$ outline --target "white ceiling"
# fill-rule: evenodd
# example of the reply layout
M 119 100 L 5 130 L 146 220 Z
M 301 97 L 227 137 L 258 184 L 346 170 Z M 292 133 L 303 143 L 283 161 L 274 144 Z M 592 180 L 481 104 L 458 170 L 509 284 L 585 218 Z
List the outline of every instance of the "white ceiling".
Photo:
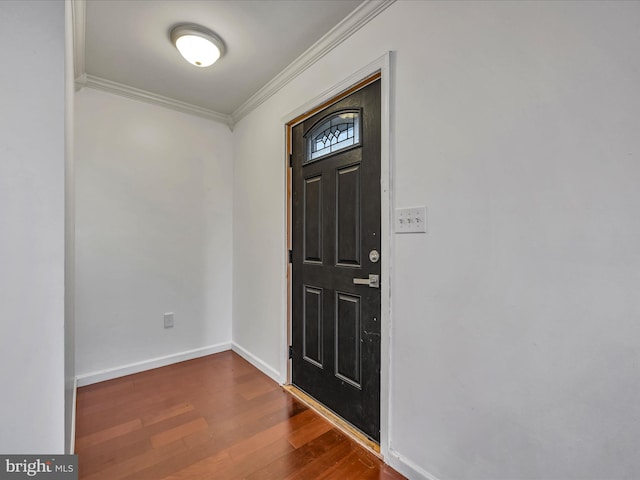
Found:
M 232 113 L 273 78 L 361 4 L 362 0 L 88 0 L 86 6 L 84 63 L 87 75 L 122 84 L 227 115 Z M 225 56 L 211 67 L 200 68 L 190 65 L 182 58 L 169 39 L 169 28 L 178 23 L 196 23 L 211 29 L 224 40 L 227 51 Z

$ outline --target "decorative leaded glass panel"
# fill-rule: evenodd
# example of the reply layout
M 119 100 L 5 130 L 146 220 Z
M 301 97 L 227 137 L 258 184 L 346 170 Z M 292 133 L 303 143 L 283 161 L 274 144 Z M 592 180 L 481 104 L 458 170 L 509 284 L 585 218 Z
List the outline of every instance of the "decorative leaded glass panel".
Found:
M 307 139 L 307 152 L 305 163 L 359 144 L 360 140 L 360 115 L 358 111 L 351 111 L 338 113 L 330 117 L 316 126 L 306 135 Z

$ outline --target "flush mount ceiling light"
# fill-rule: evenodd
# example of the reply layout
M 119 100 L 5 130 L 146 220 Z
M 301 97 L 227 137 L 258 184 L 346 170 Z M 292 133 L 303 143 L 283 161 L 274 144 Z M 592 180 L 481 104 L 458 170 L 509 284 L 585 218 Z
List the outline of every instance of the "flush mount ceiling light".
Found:
M 224 53 L 224 45 L 221 39 L 211 31 L 201 26 L 190 24 L 181 24 L 171 29 L 170 36 L 172 41 L 183 57 L 190 63 L 199 67 L 206 67 L 211 65 L 217 61 Z

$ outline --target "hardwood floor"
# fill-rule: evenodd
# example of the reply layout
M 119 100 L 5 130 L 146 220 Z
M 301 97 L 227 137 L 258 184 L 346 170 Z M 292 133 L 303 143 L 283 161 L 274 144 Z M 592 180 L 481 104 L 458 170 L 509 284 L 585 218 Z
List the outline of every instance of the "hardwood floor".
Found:
M 236 354 L 229 351 L 80 388 L 77 395 L 76 449 L 79 459 L 79 478 L 85 480 L 117 480 L 282 479 L 400 479 L 405 478 L 353 441 L 316 413 L 298 401 L 250 364 Z

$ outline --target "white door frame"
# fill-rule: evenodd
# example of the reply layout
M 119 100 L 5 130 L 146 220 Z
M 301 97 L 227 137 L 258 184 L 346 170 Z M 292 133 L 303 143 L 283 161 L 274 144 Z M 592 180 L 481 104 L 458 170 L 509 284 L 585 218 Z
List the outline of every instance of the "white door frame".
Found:
M 390 413 L 391 367 L 393 356 L 391 339 L 392 327 L 391 304 L 391 274 L 393 262 L 393 237 L 392 232 L 393 210 L 392 178 L 393 179 L 391 89 L 391 68 L 392 52 L 388 52 L 316 97 L 302 105 L 282 118 L 285 135 L 285 155 L 289 150 L 286 132 L 288 123 L 333 98 L 377 72 L 381 72 L 381 259 L 381 370 L 380 399 L 380 444 L 381 454 L 387 459 L 390 446 Z M 291 306 L 289 299 L 289 267 L 286 263 L 283 278 L 287 279 L 283 301 L 285 315 L 282 322 L 281 337 L 280 384 L 289 384 L 291 379 L 290 366 L 288 355 L 288 347 L 290 343 L 290 329 L 289 322 Z M 290 193 L 288 171 L 289 160 L 287 156 L 285 160 L 285 190 L 284 194 L 285 218 L 290 219 L 288 210 Z M 285 240 L 290 238 L 290 222 L 285 222 Z M 290 247 L 285 244 L 285 250 Z

